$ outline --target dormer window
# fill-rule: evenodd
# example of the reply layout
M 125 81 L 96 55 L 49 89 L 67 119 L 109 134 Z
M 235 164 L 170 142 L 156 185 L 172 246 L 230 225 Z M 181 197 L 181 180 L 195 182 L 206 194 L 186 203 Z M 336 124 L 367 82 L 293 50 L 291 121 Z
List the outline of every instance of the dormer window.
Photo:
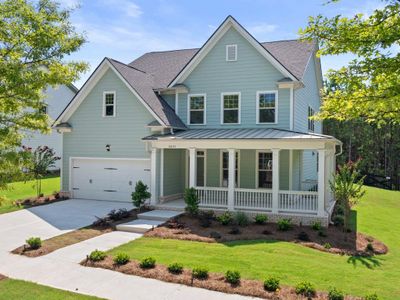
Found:
M 231 44 L 233 45 L 226 45 L 226 61 L 237 61 L 237 45 L 235 44 Z
M 114 117 L 116 114 L 116 95 L 115 91 L 105 91 L 103 94 L 103 117 Z

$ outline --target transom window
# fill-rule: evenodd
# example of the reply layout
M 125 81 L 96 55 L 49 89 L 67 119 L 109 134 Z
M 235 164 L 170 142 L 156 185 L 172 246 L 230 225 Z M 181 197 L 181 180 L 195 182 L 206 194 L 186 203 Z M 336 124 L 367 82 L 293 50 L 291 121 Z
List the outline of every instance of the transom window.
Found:
M 257 122 L 260 123 L 276 123 L 277 121 L 277 94 L 276 90 L 271 92 L 257 92 Z
M 116 112 L 115 105 L 116 104 L 115 93 L 114 91 L 110 92 L 104 92 L 103 95 L 103 116 L 108 117 L 114 117 Z
M 315 123 L 314 119 L 310 119 L 315 115 L 315 112 L 313 108 L 309 106 L 308 109 L 308 131 L 314 132 L 315 128 Z
M 201 125 L 205 124 L 205 117 L 206 97 L 204 94 L 198 95 L 189 95 L 189 106 L 188 123 L 194 125 Z
M 231 44 L 233 45 L 226 45 L 226 61 L 237 61 L 237 45 L 235 44 Z
M 258 188 L 268 188 L 268 189 L 272 188 L 272 153 L 270 152 L 259 152 L 258 155 Z
M 239 124 L 240 122 L 240 93 L 223 93 L 222 96 L 222 124 Z
M 221 186 L 226 187 L 228 187 L 229 179 L 229 152 L 227 151 L 223 151 L 222 154 L 222 167 Z M 237 150 L 235 153 L 235 187 L 238 187 L 239 170 L 238 165 L 239 167 L 239 153 Z

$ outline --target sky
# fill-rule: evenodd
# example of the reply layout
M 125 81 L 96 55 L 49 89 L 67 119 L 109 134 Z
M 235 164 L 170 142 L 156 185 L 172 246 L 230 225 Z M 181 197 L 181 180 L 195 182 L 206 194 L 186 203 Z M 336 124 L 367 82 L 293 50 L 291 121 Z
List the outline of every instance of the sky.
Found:
M 374 9 L 383 7 L 384 2 L 377 0 L 343 0 L 336 3 L 326 4 L 328 0 L 185 0 L 59 0 L 62 6 L 70 8 L 75 8 L 71 16 L 71 20 L 77 31 L 85 34 L 87 41 L 80 50 L 71 55 L 67 60 L 82 60 L 90 63 L 90 70 L 81 76 L 75 84 L 79 89 L 104 57 L 110 57 L 123 62 L 128 63 L 146 52 L 201 47 L 208 38 L 229 14 L 241 24 L 260 42 L 298 38 L 298 30 L 305 27 L 309 16 L 315 16 L 319 14 L 326 16 L 333 16 L 339 14 L 350 17 L 357 13 L 370 14 Z M 332 68 L 337 69 L 346 64 L 352 57 L 348 55 L 321 57 L 323 73 Z

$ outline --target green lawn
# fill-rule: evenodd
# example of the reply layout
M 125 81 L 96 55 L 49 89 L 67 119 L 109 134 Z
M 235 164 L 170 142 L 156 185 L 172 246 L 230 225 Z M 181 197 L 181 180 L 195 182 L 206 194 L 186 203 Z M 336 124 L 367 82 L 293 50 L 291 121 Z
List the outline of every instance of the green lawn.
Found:
M 0 190 L 0 196 L 4 196 L 9 200 L 0 207 L 0 214 L 15 211 L 23 208 L 24 207 L 19 207 L 12 205 L 15 200 L 31 197 L 36 195 L 35 181 L 27 181 L 25 182 L 15 182 L 9 185 L 10 189 L 5 191 Z M 46 195 L 51 194 L 55 191 L 60 191 L 60 177 L 50 177 L 42 180 L 42 192 Z
M 148 256 L 153 256 L 159 263 L 166 264 L 176 261 L 182 263 L 187 267 L 206 266 L 213 272 L 224 272 L 228 269 L 234 269 L 240 271 L 243 277 L 263 280 L 267 275 L 276 275 L 280 277 L 283 284 L 294 285 L 303 279 L 313 282 L 319 290 L 325 290 L 333 286 L 343 290 L 349 294 L 363 296 L 367 293 L 376 292 L 385 299 L 400 299 L 400 192 L 396 192 L 367 187 L 367 194 L 356 209 L 357 215 L 357 224 L 359 231 L 372 235 L 386 243 L 389 248 L 389 254 L 382 256 L 377 256 L 370 258 L 360 258 L 335 255 L 322 252 L 291 243 L 272 241 L 248 241 L 224 243 L 207 243 L 149 238 L 141 238 L 111 250 L 112 254 L 123 251 L 128 253 L 133 258 L 139 259 Z
M 88 300 L 101 299 L 99 298 L 93 297 L 65 291 L 24 281 L 11 279 L 6 278 L 8 279 L 0 280 L 0 299 L 3 300 L 15 299 L 24 300 L 29 300 L 33 299 L 38 300 Z

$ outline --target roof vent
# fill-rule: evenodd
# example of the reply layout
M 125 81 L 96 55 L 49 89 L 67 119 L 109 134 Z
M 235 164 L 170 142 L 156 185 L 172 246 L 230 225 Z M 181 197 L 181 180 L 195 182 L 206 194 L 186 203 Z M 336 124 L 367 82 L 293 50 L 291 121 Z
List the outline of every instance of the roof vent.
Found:
M 237 61 L 237 45 L 235 44 L 231 45 L 226 45 L 226 61 Z

